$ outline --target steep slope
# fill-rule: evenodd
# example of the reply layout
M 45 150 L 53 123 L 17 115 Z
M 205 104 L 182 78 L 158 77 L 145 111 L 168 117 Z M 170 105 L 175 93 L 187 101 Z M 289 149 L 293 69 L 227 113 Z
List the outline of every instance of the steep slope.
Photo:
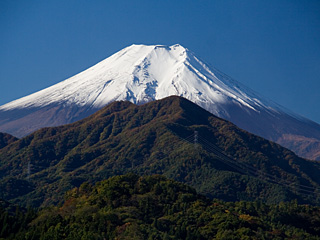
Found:
M 216 115 L 232 122 L 241 128 L 268 139 L 279 143 L 291 149 L 301 156 L 311 159 L 320 159 L 320 125 L 295 114 L 272 102 L 263 98 L 251 90 L 215 69 L 208 66 L 187 49 L 179 45 L 170 46 L 154 45 L 156 46 L 132 45 L 118 52 L 90 68 L 66 80 L 48 88 L 4 105 L 0 107 L 0 131 L 6 132 L 18 137 L 24 136 L 42 127 L 56 126 L 77 121 L 90 115 L 108 103 L 119 100 L 127 100 L 136 104 L 140 104 L 173 95 L 183 96 Z
M 300 159 L 290 151 L 278 145 L 239 129 L 231 123 L 216 117 L 193 103 L 181 97 L 170 97 L 138 106 L 128 102 L 114 102 L 89 117 L 77 122 L 59 127 L 41 129 L 7 146 L 0 151 L 0 198 L 27 204 L 43 206 L 61 201 L 65 191 L 75 186 L 79 186 L 83 181 L 95 182 L 115 175 L 131 172 L 145 175 L 152 174 L 162 174 L 173 179 L 187 183 L 208 196 L 229 200 L 254 200 L 261 199 L 270 203 L 290 200 L 296 197 L 300 202 L 317 203 L 320 184 L 320 163 Z M 197 137 L 193 136 L 197 130 Z

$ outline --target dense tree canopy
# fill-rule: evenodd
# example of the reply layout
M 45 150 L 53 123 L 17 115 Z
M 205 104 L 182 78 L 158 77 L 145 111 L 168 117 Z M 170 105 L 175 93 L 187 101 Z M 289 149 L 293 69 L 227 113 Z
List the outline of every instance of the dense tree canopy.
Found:
M 177 97 L 170 97 L 139 106 L 126 102 L 114 102 L 87 118 L 71 124 L 58 127 L 41 129 L 26 137 L 12 142 L 0 150 L 0 198 L 25 206 L 49 206 L 63 201 L 63 195 L 66 191 L 79 186 L 86 181 L 92 184 L 112 176 L 133 172 L 139 175 L 161 174 L 171 179 L 186 183 L 210 198 L 216 198 L 228 201 L 253 201 L 260 200 L 269 203 L 276 203 L 297 199 L 299 203 L 320 204 L 320 163 L 301 159 L 288 150 L 276 144 L 241 130 L 231 123 L 216 117 L 198 106 L 185 99 Z M 198 142 L 194 143 L 194 131 L 198 131 Z M 216 148 L 221 149 L 217 153 Z
M 224 202 L 220 200 L 211 200 L 199 194 L 192 188 L 184 184 L 167 179 L 159 175 L 140 177 L 134 174 L 119 175 L 100 182 L 93 186 L 84 182 L 79 188 L 75 188 L 65 194 L 65 201 L 63 205 L 46 208 L 38 211 L 19 209 L 12 211 L 3 202 L 0 212 L 0 238 L 9 239 L 136 239 L 251 239 L 320 239 L 320 208 L 308 205 L 299 205 L 294 201 L 270 206 L 258 201 L 252 202 Z

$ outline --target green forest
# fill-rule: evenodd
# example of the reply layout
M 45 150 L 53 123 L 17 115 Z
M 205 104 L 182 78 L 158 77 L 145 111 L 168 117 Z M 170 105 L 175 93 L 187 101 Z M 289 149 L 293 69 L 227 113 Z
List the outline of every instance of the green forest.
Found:
M 212 199 L 216 198 L 226 201 L 261 201 L 272 204 L 298 199 L 299 204 L 320 205 L 320 163 L 300 158 L 290 151 L 276 144 L 237 128 L 234 124 L 216 117 L 188 100 L 177 97 L 171 97 L 138 106 L 128 102 L 114 102 L 85 119 L 68 125 L 41 129 L 21 139 L 3 135 L 2 139 L 3 146 L 0 150 L 0 198 L 23 207 L 43 207 L 63 203 L 65 192 L 86 182 L 93 184 L 111 177 L 132 172 L 141 176 L 146 175 L 160 174 L 193 187 L 200 193 Z M 194 132 L 198 132 L 198 143 L 194 143 Z
M 195 189 L 184 184 L 171 180 L 159 175 L 145 176 L 141 177 L 132 173 L 119 176 L 115 176 L 92 185 L 86 182 L 66 193 L 64 203 L 57 206 L 52 206 L 40 209 L 26 209 L 13 206 L 5 201 L 1 201 L 0 218 L 0 239 L 39 239 L 43 240 L 66 239 L 188 239 L 314 239 L 320 239 L 320 207 L 308 205 L 299 205 L 296 201 L 284 202 L 277 204 L 265 204 L 260 201 L 248 202 L 244 201 L 232 202 L 227 202 L 220 200 L 211 200 L 204 196 L 197 194 Z
M 216 117 L 188 100 L 177 97 L 168 98 L 138 106 L 128 102 L 114 102 L 85 119 L 68 125 L 41 129 L 21 139 L 5 134 L 0 134 L 0 206 L 0 239 L 49 239 L 227 239 L 320 239 L 320 163 L 301 158 L 279 145 L 244 131 L 231 123 Z

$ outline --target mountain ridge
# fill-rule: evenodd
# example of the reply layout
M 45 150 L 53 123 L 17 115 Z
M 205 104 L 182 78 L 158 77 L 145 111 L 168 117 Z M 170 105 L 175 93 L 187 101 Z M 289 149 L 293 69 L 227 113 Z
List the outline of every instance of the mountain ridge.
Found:
M 90 115 L 108 103 L 119 100 L 127 100 L 137 104 L 141 104 L 173 95 L 182 96 L 192 101 L 215 115 L 230 121 L 248 131 L 273 141 L 278 142 L 295 151 L 298 155 L 312 159 L 320 159 L 320 148 L 314 147 L 308 152 L 308 141 L 312 141 L 313 146 L 320 146 L 320 125 L 293 113 L 273 102 L 262 97 L 250 89 L 214 68 L 209 66 L 193 53 L 180 45 L 176 44 L 171 46 L 157 45 L 133 45 L 123 49 L 86 70 L 68 79 L 50 87 L 25 97 L 0 106 L 0 131 L 7 132 L 19 137 L 24 136 L 42 127 L 55 126 L 74 122 Z M 301 141 L 302 137 L 310 140 Z
M 58 127 L 43 128 L 0 149 L 0 188 L 1 198 L 26 205 L 44 206 L 60 202 L 63 197 L 60 193 L 78 186 L 85 181 L 93 183 L 111 176 L 132 172 L 143 175 L 161 174 L 192 186 L 209 197 L 231 201 L 240 200 L 262 200 L 272 203 L 291 200 L 296 198 L 302 203 L 316 203 L 316 197 L 320 188 L 319 163 L 302 159 L 279 145 L 256 136 L 238 128 L 234 124 L 215 116 L 188 100 L 181 97 L 174 96 L 159 100 L 140 105 L 136 105 L 126 101 L 112 103 L 90 116 L 74 123 Z M 225 161 L 219 153 L 210 150 L 214 145 L 230 159 Z M 194 131 L 198 132 L 199 142 L 194 142 Z

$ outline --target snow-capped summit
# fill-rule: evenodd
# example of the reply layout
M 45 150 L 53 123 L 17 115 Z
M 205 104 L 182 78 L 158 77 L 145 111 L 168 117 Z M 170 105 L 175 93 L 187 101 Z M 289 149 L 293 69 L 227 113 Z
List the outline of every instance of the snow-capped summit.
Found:
M 19 137 L 23 136 L 41 127 L 54 126 L 69 123 L 84 118 L 109 103 L 118 100 L 127 100 L 137 104 L 140 104 L 172 95 L 182 96 L 196 103 L 216 115 L 230 121 L 251 132 L 271 140 L 280 142 L 288 147 L 297 143 L 297 139 L 303 139 L 303 144 L 309 141 L 318 149 L 319 156 L 315 156 L 293 148 L 298 154 L 311 158 L 320 158 L 320 125 L 291 113 L 273 102 L 265 99 L 233 79 L 204 63 L 192 52 L 177 43 L 173 46 L 155 45 L 131 45 L 84 71 L 68 79 L 38 92 L 0 106 L 0 131 L 7 132 Z
M 217 114 L 223 111 L 218 103 L 225 103 L 231 100 L 251 109 L 256 110 L 257 106 L 264 105 L 256 97 L 254 93 L 215 70 L 211 70 L 191 52 L 187 49 L 178 44 L 171 46 L 155 45 L 151 46 L 141 45 L 132 45 L 122 50 L 92 67 L 66 80 L 55 85 L 33 94 L 9 103 L 0 107 L 0 110 L 10 110 L 18 108 L 22 108 L 43 107 L 52 104 L 76 105 L 80 107 L 89 106 L 92 108 L 100 108 L 112 101 L 121 100 L 127 100 L 139 104 L 171 95 L 177 95 L 185 97 L 199 104 L 215 104 L 209 108 L 213 113 Z

